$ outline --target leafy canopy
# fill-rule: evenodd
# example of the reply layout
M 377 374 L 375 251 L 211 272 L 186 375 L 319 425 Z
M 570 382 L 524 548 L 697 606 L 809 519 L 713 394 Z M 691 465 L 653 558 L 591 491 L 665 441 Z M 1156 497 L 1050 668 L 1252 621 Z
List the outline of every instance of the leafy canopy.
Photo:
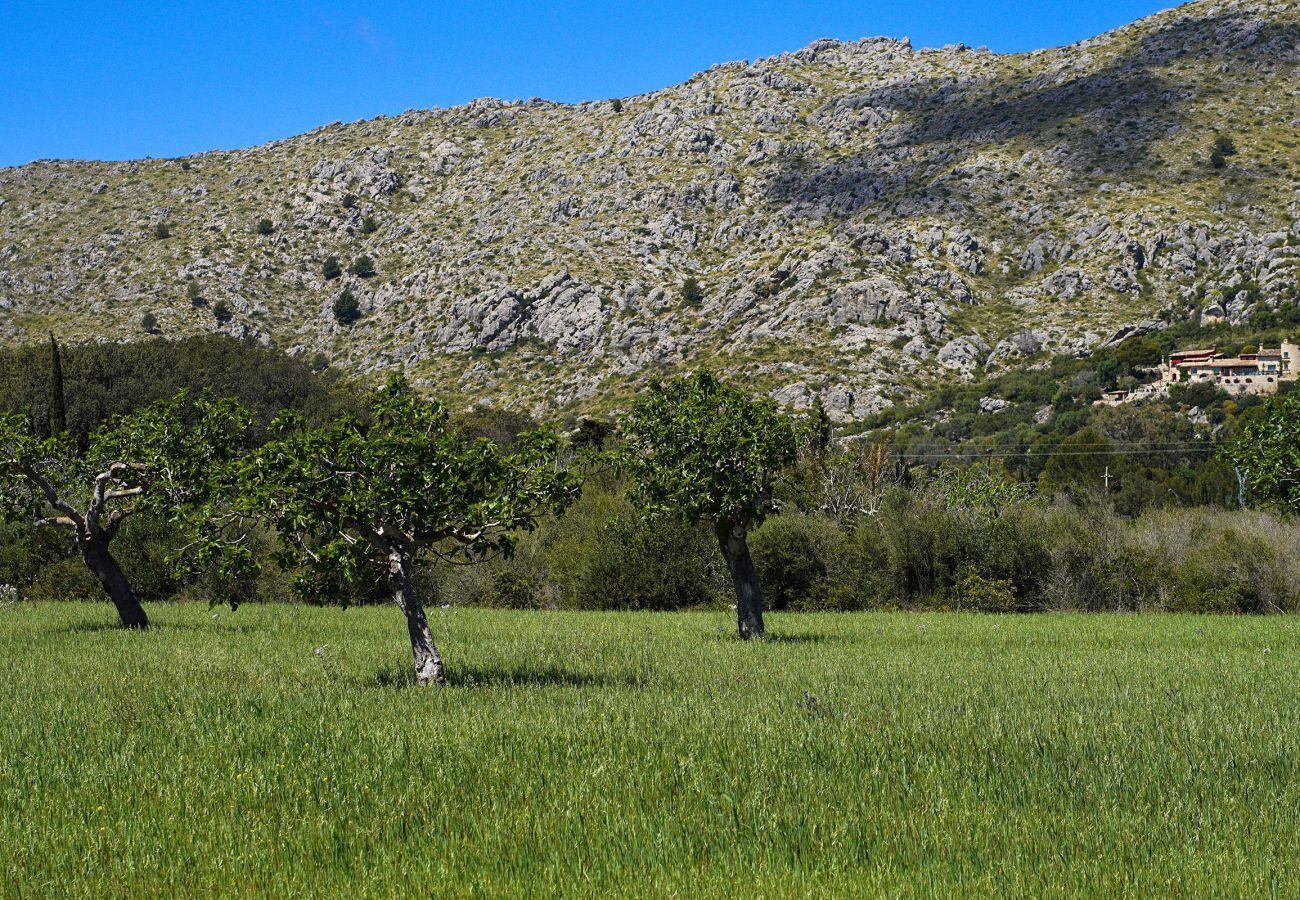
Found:
M 1300 391 L 1273 397 L 1262 417 L 1248 424 L 1226 450 L 1228 460 L 1242 472 L 1250 501 L 1258 505 L 1272 507 L 1293 514 L 1300 514 Z
M 622 459 L 635 478 L 635 496 L 648 511 L 677 514 L 692 523 L 704 520 L 747 527 L 761 522 L 770 508 L 772 483 L 781 471 L 795 462 L 801 431 L 794 419 L 782 413 L 770 398 L 752 398 L 706 371 L 666 382 L 654 380 L 623 421 Z
M 115 417 L 92 434 L 87 452 L 79 453 L 75 440 L 65 432 L 42 440 L 33 435 L 24 416 L 0 413 L 0 504 L 10 515 L 46 524 L 115 528 L 129 515 L 148 510 L 178 521 L 190 507 L 221 491 L 230 474 L 229 465 L 242 448 L 252 418 L 237 401 L 204 395 L 194 397 L 183 391 L 171 399 L 158 401 L 127 415 Z
M 301 593 L 337 587 L 383 571 L 394 552 L 409 557 L 424 550 L 452 560 L 471 561 L 493 554 L 511 552 L 517 531 L 531 529 L 540 515 L 562 511 L 578 492 L 574 479 L 557 463 L 558 438 L 544 430 L 521 434 L 506 453 L 490 440 L 467 438 L 450 425 L 443 405 L 418 395 L 402 377 L 395 375 L 377 395 L 368 416 L 346 415 L 321 428 L 306 428 L 297 416 L 285 416 L 275 425 L 276 436 L 246 461 L 241 474 L 238 505 L 244 513 L 266 520 L 279 531 L 286 546 L 278 561 L 296 572 L 295 587 Z

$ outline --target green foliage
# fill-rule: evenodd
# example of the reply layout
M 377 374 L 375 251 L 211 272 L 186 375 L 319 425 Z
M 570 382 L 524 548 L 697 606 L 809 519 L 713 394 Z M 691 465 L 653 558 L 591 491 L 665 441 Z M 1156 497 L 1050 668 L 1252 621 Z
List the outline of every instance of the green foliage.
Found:
M 233 319 L 233 313 L 225 300 L 218 300 L 212 307 L 212 315 L 216 321 L 223 324 L 227 323 Z
M 620 113 L 623 111 L 624 107 L 621 99 L 616 98 L 611 101 L 611 107 L 614 113 Z
M 366 278 L 374 276 L 377 272 L 374 261 L 367 255 L 361 255 L 355 259 L 349 268 L 349 272 L 353 275 L 359 277 Z
M 93 433 L 87 450 L 81 453 L 67 433 L 42 439 L 32 434 L 22 416 L 0 414 L 0 506 L 12 516 L 25 521 L 76 528 L 79 534 L 102 530 L 110 541 L 124 521 L 137 513 L 148 513 L 178 522 L 190 507 L 207 499 L 228 481 L 228 465 L 244 444 L 250 417 L 234 400 L 217 400 L 206 394 L 191 398 L 184 393 L 114 419 Z
M 166 239 L 171 237 L 171 229 L 167 222 L 158 222 L 154 227 L 152 231 L 153 237 L 158 240 Z
M 275 225 L 269 218 L 260 218 L 255 225 L 255 231 L 258 235 L 265 236 L 273 234 L 275 230 Z
M 345 193 L 341 200 L 341 204 L 344 209 L 350 210 L 356 208 L 358 197 L 353 193 Z
M 936 488 L 951 506 L 988 515 L 996 516 L 1008 508 L 1028 502 L 1032 495 L 1031 485 L 1016 481 L 1004 467 L 983 462 L 977 462 L 965 468 L 945 468 L 940 470 Z
M 146 311 L 141 318 L 141 327 L 143 331 L 150 334 L 154 334 L 158 332 L 158 320 L 152 311 Z
M 582 417 L 570 438 L 570 444 L 576 450 L 603 451 L 615 436 L 618 428 L 612 423 L 601 419 Z
M 681 299 L 687 306 L 697 307 L 703 304 L 705 296 L 702 286 L 695 276 L 689 276 L 684 281 L 681 288 Z
M 1272 398 L 1260 417 L 1246 425 L 1235 441 L 1226 448 L 1225 457 L 1244 475 L 1248 499 L 1254 504 L 1278 509 L 1293 515 L 1300 514 L 1300 393 L 1293 392 Z
M 202 288 L 200 284 L 197 280 L 191 279 L 187 282 L 186 289 L 186 299 L 195 307 L 201 306 L 206 302 L 203 296 Z
M 704 370 L 691 376 L 651 383 L 622 422 L 623 445 L 620 457 L 634 478 L 636 500 L 648 511 L 679 516 L 691 523 L 703 521 L 747 528 L 762 521 L 770 508 L 773 484 L 777 476 L 794 462 L 800 429 L 768 398 L 753 399 Z
M 48 434 L 52 436 L 63 435 L 68 429 L 66 407 L 66 389 L 61 350 L 51 331 L 49 336 L 50 346 L 50 394 L 48 424 Z
M 1065 438 L 1056 444 L 1053 455 L 1049 457 L 1039 480 L 1039 492 L 1049 497 L 1060 492 L 1076 500 L 1084 500 L 1097 496 L 1103 496 L 1119 482 L 1118 466 L 1112 453 L 1114 448 L 1106 438 L 1091 426 Z M 1113 480 L 1108 485 L 1107 472 Z
M 1226 165 L 1227 158 L 1234 155 L 1238 152 L 1234 141 L 1228 136 L 1220 134 L 1215 137 L 1211 150 L 1210 159 L 1212 167 L 1216 169 L 1223 169 Z
M 336 375 L 321 376 L 313 371 L 311 361 L 223 335 L 209 335 L 172 341 L 72 345 L 60 348 L 61 370 L 66 373 L 66 415 L 56 413 L 81 448 L 88 446 L 91 433 L 115 416 L 124 415 L 156 401 L 168 399 L 185 390 L 194 395 L 207 388 L 216 395 L 234 397 L 255 414 L 256 434 L 265 435 L 265 426 L 284 409 L 296 411 L 315 423 L 326 421 L 346 409 L 356 408 L 360 398 Z M 0 410 L 29 418 L 43 436 L 48 436 L 53 390 L 49 376 L 51 352 L 45 344 L 0 350 Z
M 338 257 L 334 255 L 329 255 L 322 264 L 322 275 L 327 280 L 332 280 L 341 276 L 343 270 Z
M 961 580 L 956 592 L 956 607 L 962 609 L 983 612 L 1005 613 L 1015 611 L 1018 604 L 1014 584 L 1009 579 L 988 578 L 972 571 Z
M 766 604 L 772 609 L 781 610 L 798 607 L 814 596 L 827 576 L 827 561 L 845 538 L 831 520 L 819 514 L 805 514 L 796 512 L 770 517 L 750 535 L 750 547 L 764 592 Z
M 278 561 L 295 572 L 294 587 L 301 594 L 345 597 L 346 586 L 375 581 L 387 570 L 389 553 L 398 548 L 411 555 L 427 553 L 446 559 L 473 561 L 512 550 L 519 531 L 533 528 L 543 514 L 562 511 L 577 493 L 573 478 L 556 464 L 557 439 L 544 431 L 521 435 L 507 454 L 488 439 L 469 440 L 449 425 L 442 405 L 419 397 L 402 378 L 394 376 L 375 398 L 368 417 L 344 416 L 321 428 L 309 428 L 293 415 L 278 422 L 276 437 L 247 459 L 242 469 L 237 502 L 239 511 L 273 525 L 286 543 Z
M 669 519 L 648 520 L 625 508 L 601 522 L 590 522 L 591 532 L 576 563 L 570 605 L 580 609 L 669 610 L 714 605 L 726 587 L 714 537 L 705 528 L 685 526 Z
M 534 431 L 539 427 L 535 419 L 525 411 L 514 409 L 504 409 L 484 404 L 477 404 L 469 410 L 459 413 L 453 417 L 453 425 L 463 434 L 470 437 L 481 437 L 490 439 L 500 447 L 507 448 L 515 444 L 521 435 Z
M 349 288 L 345 288 L 335 299 L 333 305 L 333 314 L 336 321 L 341 325 L 349 325 L 361 318 L 361 308 L 354 294 Z
M 368 215 L 363 217 L 360 230 L 362 234 L 367 235 L 372 234 L 378 230 L 378 227 L 375 218 L 372 216 Z

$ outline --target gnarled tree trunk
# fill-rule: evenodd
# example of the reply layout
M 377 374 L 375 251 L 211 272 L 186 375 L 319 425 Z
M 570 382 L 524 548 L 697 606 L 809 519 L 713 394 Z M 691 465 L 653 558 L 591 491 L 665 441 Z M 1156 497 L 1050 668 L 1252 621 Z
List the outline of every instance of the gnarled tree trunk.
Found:
M 123 627 L 131 629 L 144 629 L 148 627 L 148 618 L 121 568 L 109 550 L 109 546 L 106 540 L 89 539 L 78 543 L 83 560 L 99 581 L 117 609 Z
M 718 523 L 717 532 L 720 548 L 729 570 L 737 599 L 737 614 L 739 633 L 742 640 L 764 634 L 763 609 L 757 572 L 750 555 L 746 531 L 742 526 L 728 523 Z
M 442 660 L 434 643 L 422 603 L 414 586 L 411 554 L 403 549 L 394 549 L 389 552 L 389 582 L 396 603 L 405 615 L 414 659 L 414 669 L 417 683 L 424 685 L 431 684 L 445 686 L 446 682 Z

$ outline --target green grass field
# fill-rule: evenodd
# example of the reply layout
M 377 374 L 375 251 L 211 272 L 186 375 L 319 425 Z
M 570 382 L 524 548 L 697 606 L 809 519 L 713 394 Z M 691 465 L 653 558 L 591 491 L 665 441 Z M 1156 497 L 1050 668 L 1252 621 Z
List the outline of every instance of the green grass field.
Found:
M 201 606 L 153 606 L 156 628 L 144 634 L 117 631 L 107 606 L 61 604 L 0 609 L 0 876 L 4 897 L 317 896 L 1295 896 L 1300 889 L 1300 652 L 1295 619 L 1096 615 L 981 616 L 954 614 L 773 615 L 768 642 L 741 644 L 723 614 L 433 612 L 432 621 L 449 663 L 450 689 L 411 688 L 404 628 L 396 610 L 247 607 L 214 615 Z

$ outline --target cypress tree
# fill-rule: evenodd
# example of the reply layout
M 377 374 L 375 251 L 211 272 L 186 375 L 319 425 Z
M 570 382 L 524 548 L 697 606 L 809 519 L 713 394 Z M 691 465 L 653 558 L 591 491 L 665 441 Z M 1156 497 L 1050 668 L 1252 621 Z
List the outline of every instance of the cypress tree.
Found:
M 67 432 L 64 379 L 59 346 L 51 331 L 49 335 L 51 354 L 51 390 L 49 412 L 49 428 L 51 436 L 59 435 Z

